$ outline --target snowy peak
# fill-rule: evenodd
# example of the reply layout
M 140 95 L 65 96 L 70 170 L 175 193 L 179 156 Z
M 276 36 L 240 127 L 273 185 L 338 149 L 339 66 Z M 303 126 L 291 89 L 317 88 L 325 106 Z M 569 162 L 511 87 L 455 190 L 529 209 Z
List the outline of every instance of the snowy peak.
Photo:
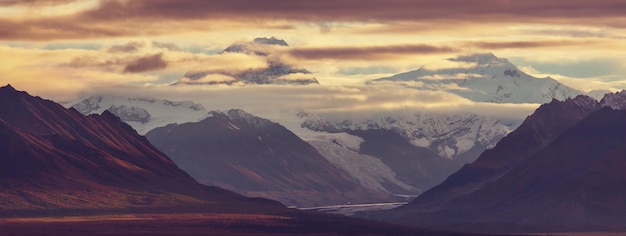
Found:
M 118 117 L 122 120 L 126 122 L 137 122 L 146 123 L 149 121 L 151 114 L 144 109 L 132 106 L 128 106 L 124 105 L 118 106 L 113 105 L 104 112 L 110 112 Z
M 277 46 L 282 47 L 287 47 L 289 46 L 284 40 L 273 37 L 269 38 L 263 37 L 253 39 L 255 40 L 248 42 L 236 43 L 231 45 L 222 51 L 222 53 L 241 53 L 257 55 L 262 56 L 267 56 L 271 54 L 271 47 Z
M 408 87 L 419 89 L 443 91 L 454 93 L 474 101 L 480 102 L 503 103 L 544 103 L 549 102 L 554 98 L 561 100 L 574 97 L 583 93 L 558 82 L 550 78 L 539 79 L 524 73 L 506 59 L 497 57 L 491 53 L 460 56 L 447 59 L 441 63 L 424 66 L 417 70 L 375 80 L 369 83 L 384 82 L 390 82 L 402 84 Z M 421 83 L 406 83 L 409 81 L 415 81 Z
M 277 124 L 267 119 L 262 118 L 255 116 L 240 109 L 232 109 L 224 113 L 220 111 L 213 111 L 209 112 L 209 117 L 213 117 L 223 119 L 240 123 L 240 122 L 251 126 L 257 128 L 262 128 L 267 127 L 271 125 L 275 125 Z
M 462 55 L 458 56 L 455 58 L 449 58 L 448 60 L 452 61 L 467 62 L 478 62 L 478 64 L 487 64 L 494 61 L 507 61 L 508 63 L 508 60 L 496 57 L 493 53 L 476 53 L 478 54 Z
M 570 99 L 567 99 L 563 102 L 570 102 L 574 104 L 582 109 L 591 110 L 596 110 L 599 108 L 598 103 L 598 101 L 593 98 L 589 96 L 583 95 L 579 95 L 574 98 Z
M 599 89 L 597 90 L 593 90 L 586 92 L 586 95 L 591 97 L 597 100 L 598 101 L 602 100 L 603 97 L 608 94 L 612 93 L 614 93 L 609 90 L 605 89 Z
M 264 37 L 255 38 L 253 41 L 254 43 L 261 44 L 273 45 L 284 46 L 289 46 L 284 40 L 280 39 L 278 39 L 272 36 L 273 37 L 268 38 Z
M 117 116 L 123 121 L 132 126 L 138 133 L 143 134 L 154 128 L 166 125 L 172 123 L 181 123 L 194 121 L 198 120 L 206 115 L 206 110 L 202 105 L 189 101 L 173 101 L 161 99 L 149 98 L 130 98 L 115 96 L 93 96 L 79 102 L 71 107 L 85 115 L 94 114 L 100 114 L 107 110 Z
M 487 53 L 483 54 L 475 54 L 463 56 L 459 56 L 455 58 L 447 59 L 452 62 L 468 63 L 475 66 L 473 67 L 466 68 L 466 71 L 485 76 L 489 75 L 493 78 L 504 77 L 528 77 L 530 76 L 518 70 L 515 65 L 511 63 L 506 59 L 497 57 L 491 53 Z
M 131 104 L 144 105 L 150 104 L 155 106 L 170 107 L 174 107 L 183 109 L 187 109 L 195 111 L 201 111 L 203 112 L 207 110 L 200 104 L 197 104 L 193 102 L 189 101 L 171 101 L 163 99 L 147 98 L 130 98 L 115 96 L 93 96 L 79 102 L 72 106 L 75 109 L 84 114 L 89 114 L 100 113 L 112 106 L 122 106 L 118 104 L 129 104 L 129 106 L 133 106 Z
M 622 90 L 621 92 L 611 93 L 606 94 L 602 99 L 600 102 L 602 106 L 608 106 L 616 110 L 626 110 L 626 90 Z
M 388 130 L 400 135 L 415 146 L 427 148 L 441 156 L 454 159 L 460 158 L 472 162 L 480 153 L 473 153 L 492 147 L 503 137 L 510 132 L 509 128 L 495 119 L 471 113 L 455 114 L 429 114 L 417 113 L 410 115 L 405 115 L 374 117 L 363 117 L 362 119 L 328 120 L 317 115 L 300 112 L 299 116 L 304 119 L 302 127 L 317 131 L 323 131 L 332 133 L 356 130 Z
M 281 60 L 281 48 L 289 45 L 283 40 L 272 37 L 270 38 L 257 38 L 250 42 L 236 43 L 228 47 L 219 54 L 239 53 L 257 57 L 258 55 L 265 60 L 267 66 L 260 68 L 253 68 L 242 70 L 230 70 L 222 68 L 213 69 L 201 68 L 188 72 L 180 79 L 171 85 L 214 85 L 218 84 L 235 85 L 258 84 L 305 85 L 319 83 L 315 77 L 309 71 Z

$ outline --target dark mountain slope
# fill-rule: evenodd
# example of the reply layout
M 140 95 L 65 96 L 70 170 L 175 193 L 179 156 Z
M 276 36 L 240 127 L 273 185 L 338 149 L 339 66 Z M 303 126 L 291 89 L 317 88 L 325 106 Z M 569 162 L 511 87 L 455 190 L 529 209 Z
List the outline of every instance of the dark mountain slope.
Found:
M 55 103 L 17 91 L 8 85 L 0 88 L 0 226 L 2 234 L 31 235 L 53 234 L 68 235 L 103 234 L 110 235 L 180 234 L 187 235 L 242 235 L 322 234 L 327 235 L 414 235 L 418 234 L 447 235 L 451 233 L 430 231 L 313 212 L 303 212 L 286 208 L 277 202 L 259 198 L 249 198 L 218 188 L 201 185 L 180 169 L 162 153 L 150 145 L 148 141 L 110 113 L 85 117 L 76 111 L 66 109 Z
M 140 136 L 130 127 L 108 112 L 101 115 L 93 115 L 86 117 L 72 109 L 68 110 L 53 102 L 18 91 L 10 86 L 0 87 L 0 172 L 0 214 L 16 214 L 20 212 L 47 211 L 77 211 L 90 209 L 95 211 L 104 210 L 110 211 L 139 208 L 165 208 L 191 206 L 213 208 L 226 208 L 233 205 L 249 206 L 250 209 L 265 208 L 281 209 L 280 204 L 266 200 L 251 199 L 220 189 L 199 184 L 179 168 L 167 157 L 152 146 L 145 138 Z
M 606 107 L 593 113 L 563 133 L 547 147 L 518 165 L 499 179 L 470 194 L 458 197 L 447 202 L 446 207 L 428 212 L 421 210 L 416 211 L 410 207 L 403 209 L 403 218 L 399 221 L 421 225 L 454 225 L 464 229 L 479 227 L 485 229 L 501 231 L 511 231 L 510 225 L 517 225 L 521 231 L 528 232 L 562 231 L 626 231 L 626 205 L 624 201 L 626 197 L 626 176 L 622 173 L 626 165 L 626 111 L 616 111 Z
M 542 105 L 515 130 L 504 138 L 492 149 L 485 151 L 474 163 L 468 164 L 449 177 L 441 184 L 429 190 L 409 204 L 406 208 L 421 209 L 429 211 L 446 206 L 448 201 L 457 197 L 469 194 L 481 188 L 486 184 L 499 178 L 518 165 L 546 147 L 562 133 L 594 111 L 600 108 L 599 103 L 588 96 L 579 96 L 574 99 L 563 101 L 554 100 L 550 103 Z
M 259 196 L 278 200 L 288 205 L 311 206 L 388 201 L 392 200 L 392 196 L 365 188 L 347 174 L 333 165 L 310 145 L 282 126 L 268 120 L 253 116 L 240 110 L 231 110 L 226 113 L 212 111 L 207 118 L 199 122 L 168 126 L 151 130 L 146 136 L 154 145 L 173 159 L 178 165 L 201 183 L 218 186 L 250 196 Z
M 364 141 L 360 146 L 360 153 L 372 156 L 379 159 L 393 170 L 397 174 L 397 178 L 405 183 L 415 187 L 420 191 L 424 191 L 429 188 L 438 184 L 446 178 L 446 173 L 454 172 L 460 168 L 460 164 L 450 159 L 442 158 L 427 148 L 419 147 L 413 145 L 400 135 L 392 131 L 371 129 L 372 130 L 351 130 L 346 132 L 361 137 Z

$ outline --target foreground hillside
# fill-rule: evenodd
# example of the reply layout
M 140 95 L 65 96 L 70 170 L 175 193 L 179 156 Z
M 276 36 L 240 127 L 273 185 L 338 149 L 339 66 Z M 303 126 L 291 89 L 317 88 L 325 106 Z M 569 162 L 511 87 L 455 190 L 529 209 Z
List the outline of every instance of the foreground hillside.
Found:
M 623 93 L 608 94 L 600 103 L 589 97 L 582 96 L 564 101 L 555 101 L 543 105 L 516 130 L 499 142 L 496 147 L 483 153 L 476 162 L 465 166 L 441 184 L 428 191 L 407 205 L 372 217 L 414 225 L 483 232 L 519 232 L 626 231 L 626 208 L 624 204 L 626 184 L 623 173 L 626 163 L 626 111 L 612 109 L 621 107 L 617 104 L 623 102 Z
M 84 116 L 75 110 L 65 108 L 55 103 L 16 90 L 9 86 L 0 88 L 0 137 L 4 140 L 0 144 L 0 215 L 23 214 L 27 212 L 50 211 L 60 212 L 87 211 L 112 211 L 134 209 L 146 209 L 197 206 L 216 207 L 220 208 L 226 204 L 275 209 L 281 208 L 281 204 L 267 200 L 250 199 L 225 190 L 201 185 L 180 169 L 166 156 L 155 148 L 143 137 L 138 135 L 132 128 L 110 113 L 106 112 L 101 115 Z

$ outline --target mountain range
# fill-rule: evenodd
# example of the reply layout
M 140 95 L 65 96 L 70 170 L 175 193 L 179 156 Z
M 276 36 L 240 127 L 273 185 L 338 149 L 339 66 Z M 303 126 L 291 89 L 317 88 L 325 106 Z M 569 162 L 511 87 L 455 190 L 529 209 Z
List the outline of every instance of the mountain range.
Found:
M 567 86 L 551 78 L 536 78 L 521 71 L 506 59 L 499 58 L 490 53 L 459 56 L 448 59 L 444 65 L 426 65 L 416 70 L 374 80 L 368 83 L 386 82 L 394 82 L 417 88 L 437 91 L 441 90 L 456 94 L 473 101 L 479 102 L 502 103 L 546 103 L 554 99 L 562 100 L 574 97 L 583 93 Z
M 287 208 L 278 202 L 260 198 L 250 198 L 216 187 L 211 187 L 200 184 L 179 168 L 166 156 L 111 112 L 105 111 L 100 115 L 85 116 L 74 109 L 67 109 L 56 103 L 18 91 L 9 85 L 0 88 L 0 197 L 0 227 L 5 235 L 47 235 L 51 234 L 74 235 L 94 234 L 99 235 L 204 235 L 208 234 L 227 235 L 269 235 L 302 234 L 344 235 L 348 234 L 401 235 L 429 234 L 436 235 L 452 235 L 446 232 L 438 232 L 313 212 L 306 212 Z
M 450 159 L 462 160 L 463 164 L 474 160 L 484 150 L 492 147 L 503 137 L 510 132 L 510 127 L 500 123 L 497 119 L 473 113 L 443 114 L 432 114 L 421 112 L 416 112 L 411 115 L 401 115 L 363 116 L 359 118 L 345 119 L 336 119 L 332 120 L 318 115 L 302 112 L 298 115 L 303 118 L 302 126 L 315 131 L 322 131 L 331 133 L 364 130 L 374 130 L 378 129 L 390 131 L 399 135 L 415 146 L 427 148 L 438 155 Z
M 595 230 L 625 230 L 626 226 L 621 220 L 626 214 L 626 210 L 619 199 L 623 199 L 623 178 L 620 169 L 624 169 L 624 156 L 626 148 L 626 111 L 614 110 L 623 107 L 626 91 L 617 93 L 607 94 L 600 102 L 587 96 L 581 96 L 563 101 L 554 100 L 550 103 L 543 105 L 524 121 L 520 127 L 501 140 L 494 148 L 486 151 L 474 162 L 465 166 L 449 177 L 441 184 L 429 190 L 405 206 L 374 216 L 415 225 L 482 231 L 503 232 L 533 232 Z
M 81 100 L 70 106 L 84 115 L 96 114 L 100 114 L 107 111 L 118 117 L 123 121 L 130 125 L 140 134 L 144 134 L 155 128 L 164 126 L 173 123 L 178 123 L 195 122 L 207 115 L 208 111 L 200 104 L 189 101 L 172 101 L 163 99 L 147 98 L 131 98 L 116 96 L 93 96 Z
M 503 124 L 498 119 L 468 112 L 451 114 L 430 114 L 422 112 L 415 112 L 405 115 L 362 116 L 357 119 L 329 119 L 316 114 L 300 112 L 292 119 L 299 120 L 301 127 L 317 132 L 314 136 L 304 137 L 299 128 L 296 133 L 313 147 L 324 157 L 337 168 L 368 189 L 398 196 L 416 196 L 440 183 L 466 163 L 472 162 L 485 150 L 494 147 L 497 142 L 517 126 L 517 122 Z M 206 118 L 208 112 L 200 105 L 192 102 L 179 102 L 150 98 L 130 98 L 103 96 L 95 96 L 78 102 L 73 107 L 85 114 L 99 113 L 107 109 L 116 114 L 143 134 L 157 127 L 172 123 L 183 124 L 187 122 L 196 122 Z M 477 60 L 480 66 L 492 68 L 481 72 L 484 77 L 489 76 L 494 77 L 493 81 L 506 81 L 508 78 L 499 78 L 495 73 L 504 68 L 515 67 L 505 59 L 497 58 L 491 54 L 478 54 L 460 58 L 466 61 Z M 259 38 L 249 43 L 234 44 L 224 51 L 269 56 L 263 47 L 253 47 L 249 45 L 262 44 L 271 47 L 285 47 L 288 43 L 274 38 Z M 314 200 L 276 192 L 272 195 L 263 195 L 289 204 L 309 206 Z M 228 187 L 227 181 L 218 184 L 229 189 L 254 196 L 270 193 L 269 189 L 255 192 L 248 188 Z M 198 168 L 196 164 L 186 163 L 191 158 L 181 159 L 174 158 L 178 165 Z M 161 148 L 165 143 L 156 146 L 171 156 L 170 150 Z M 382 142 L 377 138 L 390 139 L 397 143 Z M 211 181 L 198 179 L 204 183 L 217 184 Z M 519 81 L 521 86 L 529 81 Z M 197 179 L 202 176 L 191 174 Z M 531 81 L 544 79 L 528 79 Z M 181 136 L 176 139 L 185 139 Z
M 483 151 L 494 147 L 500 139 L 516 128 L 519 122 L 503 123 L 495 118 L 473 113 L 433 114 L 422 112 L 410 112 L 403 115 L 392 114 L 345 119 L 332 119 L 311 113 L 299 112 L 286 123 L 298 122 L 289 126 L 290 130 L 315 149 L 306 148 L 298 150 L 318 161 L 320 155 L 335 167 L 335 172 L 348 177 L 376 194 L 368 194 L 374 199 L 380 199 L 381 193 L 406 197 L 414 197 L 442 182 L 464 164 L 473 162 Z M 106 109 L 115 114 L 143 135 L 157 127 L 168 125 L 172 128 L 178 128 L 189 122 L 201 123 L 202 119 L 215 120 L 217 116 L 224 118 L 222 126 L 202 127 L 212 131 L 220 129 L 235 134 L 236 129 L 224 129 L 226 122 L 237 123 L 225 112 L 209 112 L 200 105 L 192 102 L 179 102 L 150 98 L 130 98 L 103 96 L 95 96 L 76 103 L 74 108 L 85 114 L 100 113 Z M 222 157 L 234 156 L 226 169 L 233 165 L 248 165 L 250 173 L 268 173 L 263 167 L 250 165 L 243 156 L 251 157 L 252 150 L 262 151 L 263 147 L 270 147 L 277 152 L 257 155 L 285 160 L 296 148 L 281 146 L 269 146 L 260 140 L 239 150 L 233 148 L 222 150 L 218 156 L 208 158 L 203 154 L 214 153 L 218 149 L 198 151 L 217 144 L 221 140 L 195 137 L 199 140 L 206 140 L 205 147 L 197 146 L 195 155 L 185 154 L 194 158 L 172 158 L 200 182 L 217 185 L 252 196 L 266 196 L 290 205 L 309 206 L 314 203 L 337 203 L 340 198 L 335 189 L 326 200 L 315 199 L 310 194 L 304 197 L 294 193 L 300 183 L 291 185 L 291 193 L 281 192 L 269 186 L 280 186 L 278 177 L 253 183 L 265 186 L 262 190 L 251 188 L 254 184 L 236 187 L 228 184 L 245 182 L 241 171 L 234 171 L 239 177 L 218 183 L 215 176 L 207 179 L 197 169 L 203 165 L 210 165 L 209 160 L 224 164 Z M 516 67 L 505 59 L 498 58 L 491 54 L 467 55 L 448 60 L 463 66 L 466 74 L 479 75 L 480 80 L 489 77 L 493 83 L 513 83 L 524 89 L 515 92 L 523 93 L 540 81 L 549 80 L 530 77 L 520 72 L 510 72 Z M 288 46 L 286 42 L 275 38 L 257 38 L 253 42 L 234 44 L 223 53 L 243 53 L 264 56 L 270 55 L 267 48 Z M 169 137 L 170 142 L 161 142 L 156 146 L 172 157 L 184 154 L 172 152 L 170 147 L 179 140 L 189 140 L 175 145 L 188 145 L 194 141 L 184 137 L 183 131 L 175 138 Z M 460 68 L 431 70 L 425 65 L 420 73 L 432 72 L 444 77 L 456 74 Z M 531 94 L 525 97 L 525 102 L 540 101 L 546 96 L 561 99 L 567 97 L 553 94 Z M 237 126 L 247 127 L 242 133 L 266 132 L 259 127 L 244 122 Z M 490 93 L 497 97 L 497 92 L 477 89 L 476 93 Z M 285 171 L 289 170 L 297 162 L 285 162 Z M 325 164 L 317 167 L 326 170 L 332 170 Z M 348 197 L 350 202 L 358 202 L 355 197 Z M 231 141 L 231 148 L 238 142 Z M 249 135 L 250 140 L 254 141 L 253 135 Z M 320 188 L 314 191 L 327 191 Z M 248 118 L 254 116 L 246 113 Z M 233 151 L 241 152 L 235 155 Z
M 319 161 L 320 155 L 332 164 L 333 169 L 328 166 L 315 166 L 318 168 L 349 175 L 351 182 L 355 181 L 366 188 L 358 191 L 372 191 L 376 193 L 363 195 L 360 200 L 350 191 L 342 190 L 353 195 L 342 200 L 336 189 L 321 195 L 307 194 L 305 198 L 295 193 L 302 183 L 292 184 L 291 188 L 284 188 L 283 192 L 276 190 L 276 186 L 283 186 L 274 181 L 274 188 L 268 188 L 271 181 L 265 184 L 265 190 L 252 190 L 251 186 L 240 188 L 228 185 L 239 181 L 236 177 L 219 182 L 215 178 L 206 180 L 196 169 L 203 165 L 211 165 L 227 159 L 231 155 L 240 156 L 228 161 L 245 165 L 250 165 L 246 159 L 242 158 L 243 154 L 222 153 L 208 160 L 205 154 L 216 153 L 212 150 L 197 151 L 192 158 L 176 158 L 182 153 L 172 153 L 169 147 L 182 140 L 189 140 L 188 134 L 180 133 L 175 137 L 168 137 L 169 142 L 157 142 L 165 137 L 151 139 L 152 135 L 147 136 L 154 145 L 172 158 L 182 168 L 202 183 L 216 185 L 251 196 L 264 196 L 290 205 L 309 206 L 316 201 L 321 204 L 344 204 L 348 202 L 371 202 L 394 199 L 386 195 L 413 197 L 443 181 L 447 176 L 455 171 L 470 159 L 477 157 L 476 153 L 493 144 L 508 132 L 508 128 L 493 119 L 468 113 L 455 116 L 417 114 L 408 118 L 387 118 L 376 120 L 366 120 L 360 125 L 346 121 L 331 123 L 317 115 L 301 112 L 293 120 L 301 123 L 304 128 L 315 130 L 314 135 L 306 137 L 297 129 L 299 137 L 289 136 L 293 139 L 304 139 L 317 150 L 306 148 L 298 150 Z M 150 98 L 129 98 L 105 96 L 95 96 L 78 102 L 73 107 L 86 115 L 103 111 L 118 107 L 124 107 L 130 112 L 119 115 L 122 120 L 130 124 L 140 133 L 147 133 L 150 128 L 167 123 L 169 128 L 210 118 L 217 119 L 214 115 L 222 112 L 207 112 L 201 105 L 190 102 L 179 102 Z M 295 152 L 296 147 L 272 146 L 279 151 L 269 154 L 251 154 L 259 147 L 247 146 L 247 156 L 275 155 L 273 158 L 285 159 L 290 156 L 282 154 Z M 431 150 L 443 150 L 443 147 L 462 154 L 448 158 L 442 157 Z M 205 149 L 217 144 L 220 140 L 203 137 L 192 138 L 206 141 L 200 147 Z M 245 132 L 260 132 L 261 127 L 244 123 Z M 248 118 L 248 123 L 263 123 L 279 125 L 261 118 Z M 415 146 L 417 137 L 421 137 L 425 141 L 434 143 L 426 147 Z M 260 166 L 251 166 L 250 172 L 266 173 Z M 217 132 L 213 127 L 208 129 L 204 136 Z M 394 142 L 380 142 L 377 138 L 394 140 Z M 345 176 L 337 179 L 337 183 L 345 182 Z M 325 186 L 341 185 L 326 181 Z M 326 200 L 321 201 L 314 196 L 325 196 Z M 241 142 L 233 138 L 231 146 Z M 148 117 L 137 122 L 136 117 Z M 204 164 L 198 165 L 197 160 L 204 160 Z M 377 151 L 369 147 L 375 143 Z M 230 114 L 246 112 L 239 110 Z M 320 126 L 324 122 L 328 122 L 327 126 Z M 247 113 L 245 117 L 255 117 Z M 460 145 L 469 145 L 460 149 Z M 234 148 L 230 150 L 245 151 Z M 286 169 L 293 168 L 285 165 Z M 238 131 L 232 129 L 228 132 Z
M 110 112 L 105 112 L 101 115 L 85 116 L 73 109 L 67 109 L 51 101 L 31 96 L 25 92 L 18 91 L 9 85 L 0 88 L 0 171 L 0 215 L 29 214 L 39 212 L 52 212 L 63 213 L 87 211 L 91 212 L 110 211 L 144 210 L 197 208 L 216 209 L 232 204 L 248 207 L 250 211 L 280 209 L 282 205 L 273 201 L 247 198 L 222 189 L 201 185 L 180 169 L 166 156 L 151 145 L 144 137 L 140 136 L 130 127 Z
M 364 187 L 347 173 L 336 167 L 309 144 L 281 125 L 234 108 L 226 112 L 212 111 L 201 121 L 182 124 L 172 124 L 149 131 L 146 136 L 153 145 L 168 155 L 178 165 L 202 184 L 217 186 L 249 196 L 263 197 L 278 200 L 285 204 L 303 207 L 357 203 L 387 202 L 395 200 L 389 194 Z

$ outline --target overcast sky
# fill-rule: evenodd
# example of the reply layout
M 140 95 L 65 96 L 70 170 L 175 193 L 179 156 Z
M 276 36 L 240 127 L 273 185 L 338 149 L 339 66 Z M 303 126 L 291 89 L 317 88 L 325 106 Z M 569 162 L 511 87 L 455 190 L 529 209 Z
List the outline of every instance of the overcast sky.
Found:
M 503 0 L 354 0 L 317 1 L 303 0 L 231 0 L 225 1 L 179 0 L 0 0 L 0 82 L 54 100 L 65 101 L 103 92 L 127 92 L 186 98 L 183 94 L 236 94 L 242 101 L 231 106 L 245 106 L 247 95 L 252 95 L 258 102 L 282 100 L 286 97 L 275 98 L 285 88 L 267 87 L 235 88 L 221 87 L 190 89 L 175 89 L 163 86 L 180 79 L 187 71 L 208 66 L 230 68 L 263 66 L 259 58 L 214 55 L 233 43 L 249 41 L 257 37 L 276 37 L 284 40 L 291 46 L 282 52 L 288 61 L 312 72 L 324 87 L 294 88 L 293 96 L 298 96 L 301 103 L 310 98 L 324 99 L 353 109 L 413 107 L 452 107 L 471 102 L 451 94 L 437 94 L 408 91 L 397 92 L 395 88 L 366 88 L 362 84 L 368 80 L 411 70 L 461 54 L 493 52 L 498 57 L 507 58 L 522 70 L 537 77 L 550 76 L 572 87 L 582 90 L 599 89 L 620 90 L 625 88 L 626 62 L 626 1 L 618 0 L 517 1 Z M 316 104 L 317 109 L 331 110 L 336 108 Z

